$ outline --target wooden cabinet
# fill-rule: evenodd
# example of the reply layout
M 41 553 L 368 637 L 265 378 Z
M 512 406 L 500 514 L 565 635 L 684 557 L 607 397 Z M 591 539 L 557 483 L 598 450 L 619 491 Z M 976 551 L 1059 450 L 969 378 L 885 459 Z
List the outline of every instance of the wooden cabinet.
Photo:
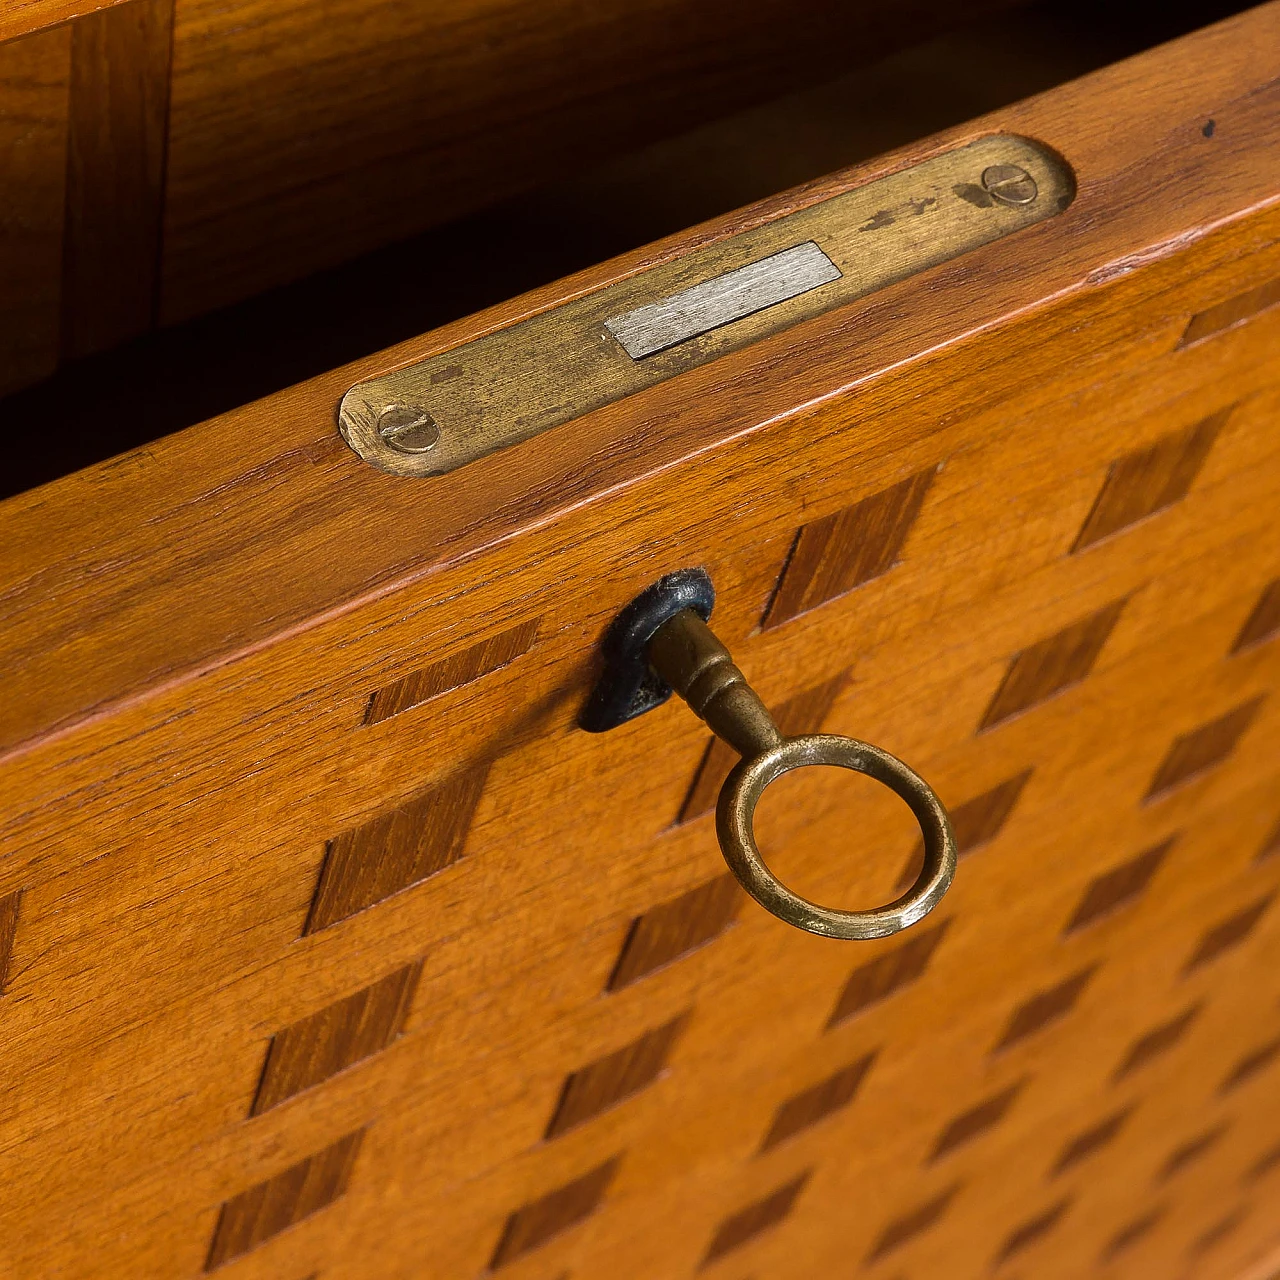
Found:
M 683 233 L 0 504 L 0 974 L 1 1275 L 284 1280 L 501 1276 L 509 1280 L 1076 1277 L 1268 1280 L 1280 1258 L 1280 635 L 1280 4 L 1272 3 L 968 124 Z M 434 477 L 391 475 L 356 456 L 337 428 L 347 391 L 652 274 L 974 142 L 999 135 L 1031 140 L 1063 165 L 1074 191 L 1053 215 L 756 336 Z M 961 860 L 953 887 L 929 917 L 875 942 L 834 942 L 785 926 L 742 895 L 718 852 L 710 806 L 730 759 L 677 700 L 600 735 L 578 727 L 610 621 L 662 573 L 703 565 L 718 589 L 713 625 L 788 733 L 824 728 L 880 744 L 924 774 L 950 809 Z M 758 829 L 774 870 L 817 900 L 860 907 L 892 898 L 919 855 L 915 824 L 892 796 L 862 780 L 809 769 L 771 790 Z M 58 59 L 69 27 L 43 34 L 51 59 L 25 76 L 34 130 L 57 134 Z

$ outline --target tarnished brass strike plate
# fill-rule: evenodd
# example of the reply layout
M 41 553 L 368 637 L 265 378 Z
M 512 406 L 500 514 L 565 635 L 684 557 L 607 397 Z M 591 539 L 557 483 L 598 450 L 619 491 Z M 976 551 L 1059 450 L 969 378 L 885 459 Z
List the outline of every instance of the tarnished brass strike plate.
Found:
M 389 472 L 410 477 L 444 473 L 819 314 L 1061 212 L 1075 195 L 1071 172 L 1049 150 L 1018 136 L 992 136 L 723 240 L 383 377 L 356 384 L 340 402 L 339 423 L 343 436 L 363 459 Z

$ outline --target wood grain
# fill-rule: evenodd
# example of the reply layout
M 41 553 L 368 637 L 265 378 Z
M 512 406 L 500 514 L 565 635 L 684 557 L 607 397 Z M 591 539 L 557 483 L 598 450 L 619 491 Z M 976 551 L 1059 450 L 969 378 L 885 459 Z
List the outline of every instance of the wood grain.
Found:
M 175 38 L 171 178 L 166 220 L 165 320 L 183 318 L 334 264 L 619 153 L 831 75 L 925 38 L 955 19 L 937 0 L 904 0 L 893 15 L 825 0 L 808 0 L 800 12 L 778 0 L 710 0 L 693 10 L 675 0 L 617 0 L 585 7 L 567 0 L 497 4 L 474 0 L 368 9 L 362 0 L 328 0 L 321 17 L 307 6 L 282 7 L 267 0 L 188 0 L 179 7 Z M 1009 6 L 987 0 L 970 8 L 974 16 Z
M 1259 861 L 1280 852 L 1280 822 L 1275 827 L 1268 835 L 1260 848 L 1257 857 Z
M 312 1155 L 273 1178 L 250 1188 L 225 1203 L 222 1207 L 204 1269 L 211 1271 L 255 1248 L 272 1237 L 322 1210 L 344 1195 L 364 1136 L 361 1130 L 347 1135 L 332 1145 Z
M 633 921 L 608 983 L 608 990 L 617 991 L 717 938 L 734 920 L 743 896 L 733 875 L 723 874 L 647 911 Z
M 1004 827 L 1033 771 L 1026 769 L 978 796 L 962 803 L 952 810 L 952 820 L 958 853 L 966 854 L 996 839 Z
M 1071 1197 L 1064 1197 L 1013 1230 L 1002 1245 L 994 1260 L 995 1265 L 1000 1265 L 1040 1240 L 1055 1229 L 1070 1208 L 1072 1201 Z
M 0 42 L 13 41 L 20 37 L 27 36 L 51 27 L 61 26 L 85 15 L 97 12 L 114 4 L 125 3 L 129 0 L 11 0 L 0 13 Z
M 1089 885 L 1063 932 L 1070 933 L 1091 924 L 1123 906 L 1131 903 L 1143 893 L 1173 845 L 1176 837 L 1171 837 L 1161 843 L 1095 878 Z
M 1193 1242 L 1188 1254 L 1194 1258 L 1208 1251 L 1238 1228 L 1248 1216 L 1246 1208 L 1232 1211 L 1212 1225 Z
M 4 995 L 20 918 L 22 891 L 18 890 L 0 897 L 0 996 Z
M 1033 771 L 1026 769 L 989 790 L 949 809 L 958 859 L 964 857 L 996 839 L 1005 825 Z M 924 841 L 919 839 L 899 878 L 898 887 L 904 890 L 914 882 L 924 865 Z
M 1120 458 L 1111 464 L 1106 479 L 1073 547 L 1078 552 L 1162 510 L 1185 497 L 1202 467 L 1220 431 L 1230 417 L 1231 408 L 1227 408 L 1192 426 L 1160 438 L 1153 445 Z
M 955 1149 L 966 1144 L 1001 1122 L 1015 1102 L 1025 1083 L 1021 1081 L 985 1099 L 950 1121 L 938 1136 L 929 1159 L 935 1161 Z
M 1276 579 L 1265 588 L 1234 642 L 1231 651 L 1237 653 L 1266 642 L 1280 633 L 1280 579 Z
M 63 28 L 0 45 L 0 178 L 7 196 L 0 206 L 0 394 L 33 383 L 54 370 L 59 352 L 62 241 L 64 224 L 71 33 Z
M 1280 304 L 1280 277 L 1238 295 L 1196 314 L 1189 322 L 1179 344 L 1183 347 L 1189 346 L 1242 324 L 1268 309 Z
M 947 998 L 951 999 L 954 995 L 954 985 L 956 968 L 952 966 L 947 966 L 936 972 L 936 979 L 948 994 Z M 725 963 L 730 973 L 740 968 L 747 957 L 752 956 L 752 950 L 739 951 L 726 958 Z M 818 994 L 829 999 L 829 993 L 838 988 L 839 970 L 828 970 L 826 977 L 826 990 Z M 610 936 L 602 940 L 602 947 L 600 964 L 602 969 L 616 943 L 610 930 Z M 1214 840 L 1215 857 L 1221 848 L 1223 841 L 1232 842 L 1228 829 L 1215 829 Z M 422 1088 L 422 1082 L 415 1071 L 410 1078 L 403 1083 L 410 1089 L 406 1096 L 420 1093 Z M 1066 909 L 1069 904 L 1069 900 L 1065 900 L 1055 907 L 1054 914 L 1055 918 L 1048 923 L 1051 931 L 1056 928 L 1060 917 L 1057 913 Z M 1077 845 L 1081 848 L 1088 848 L 1093 841 L 1088 838 L 1073 841 L 1073 859 L 1078 856 Z M 431 1049 L 429 1055 L 420 1061 L 429 1062 L 436 1051 L 436 1043 L 434 1035 L 431 1039 Z M 882 1093 L 873 1103 L 870 1098 L 867 1105 L 879 1106 L 884 1105 L 885 1099 Z M 766 964 L 772 964 L 773 960 L 759 957 L 758 952 L 750 963 L 754 964 L 762 958 Z M 1092 1033 L 1087 1022 L 1081 1030 L 1081 1034 L 1086 1036 Z M 1129 948 L 1125 945 L 1117 943 L 1118 951 L 1122 954 Z M 545 1122 L 545 1111 L 536 1118 L 537 1122 Z M 771 1035 L 776 1024 L 770 1021 L 768 1027 Z M 833 964 L 842 966 L 843 962 L 837 956 Z M 362 1214 L 372 1210 L 372 1205 L 361 1210 Z M 505 1009 L 510 1007 L 509 1003 L 504 1000 L 501 1005 Z M 806 1044 L 803 1050 L 807 1054 L 812 1051 Z M 962 960 L 959 965 L 959 969 L 964 969 L 966 965 Z M 793 999 L 795 992 L 789 992 L 788 1000 Z M 433 1097 L 430 1110 L 436 1110 Z M 1213 819 L 1211 814 L 1206 821 L 1212 824 Z M 540 1025 L 536 1035 L 543 1035 Z M 430 916 L 422 916 L 419 920 L 428 920 Z M 1196 931 L 1200 926 L 1200 922 L 1196 921 L 1195 926 Z M 1201 887 L 1197 885 L 1197 893 L 1202 892 Z M 898 1024 L 905 1029 L 908 1024 Z M 229 1145 L 225 1150 L 234 1150 Z M 689 1081 L 684 1081 L 686 1088 Z M 1217 830 L 1222 830 L 1220 835 Z M 740 1116 L 737 1122 L 741 1122 Z M 1151 749 L 1155 749 L 1154 744 Z
M 915 931 L 911 936 L 873 959 L 858 966 L 846 982 L 828 1023 L 829 1027 L 834 1027 L 872 1005 L 887 998 L 900 988 L 918 979 L 924 973 L 947 931 L 949 921 L 944 920 Z
M 809 1128 L 851 1104 L 864 1077 L 874 1061 L 876 1054 L 872 1053 L 841 1069 L 826 1079 L 789 1098 L 780 1105 L 761 1144 L 760 1151 L 764 1152 Z
M 1210 662 L 1204 669 L 1211 671 L 1217 668 L 1212 665 L 1221 663 L 1220 654 L 1225 645 L 1236 617 L 1242 616 L 1248 601 L 1256 597 L 1256 590 L 1246 584 L 1241 586 L 1231 599 L 1230 607 L 1223 610 L 1226 615 L 1225 621 L 1217 620 L 1211 610 L 1206 624 L 1208 631 L 1198 631 L 1193 634 L 1190 645 L 1200 653 L 1212 650 Z M 1162 680 L 1157 687 L 1161 700 L 1149 703 L 1149 715 L 1152 725 L 1151 735 L 1145 745 L 1139 745 L 1135 748 L 1133 739 L 1125 740 L 1123 746 L 1125 755 L 1136 749 L 1143 759 L 1151 758 L 1151 763 L 1155 762 L 1156 755 L 1162 747 L 1169 731 L 1166 727 L 1170 714 L 1178 714 L 1179 703 L 1171 710 L 1167 705 L 1167 691 Z M 1110 673 L 1112 684 L 1106 685 L 1107 673 L 1099 673 L 1098 680 L 1103 681 L 1102 687 L 1110 687 L 1111 691 L 1102 702 L 1100 709 L 1100 719 L 1092 723 L 1092 728 L 1088 728 L 1088 723 L 1083 724 L 1078 729 L 1085 739 L 1101 730 L 1106 732 L 1106 726 L 1114 722 L 1117 707 L 1121 708 L 1120 715 L 1129 718 L 1133 714 L 1129 709 L 1129 704 L 1113 702 L 1115 691 L 1132 684 L 1132 673 L 1126 672 L 1121 667 L 1120 671 Z M 1103 847 L 1103 832 L 1094 832 L 1093 836 L 1081 836 L 1077 833 L 1065 836 L 1070 852 L 1070 864 L 1078 865 L 1082 851 L 1095 843 Z M 1070 892 L 1063 892 L 1061 901 L 1056 904 L 1047 927 L 1051 932 L 1056 931 L 1074 899 L 1079 887 L 1072 883 Z M 936 970 L 936 979 L 950 991 L 956 970 L 966 968 L 965 960 L 961 957 L 953 964 L 949 964 Z M 608 959 L 612 959 L 612 953 L 617 944 L 615 932 L 612 924 L 608 931 L 608 935 L 603 942 L 602 953 L 598 962 L 599 968 L 598 972 L 603 973 Z M 829 999 L 838 987 L 838 981 L 843 975 L 837 971 L 828 974 L 828 985 L 820 995 L 823 1006 L 828 1005 Z M 1175 682 L 1180 686 L 1186 686 L 1190 689 L 1202 684 L 1201 678 L 1188 674 L 1177 676 Z M 1130 794 L 1127 800 L 1119 801 L 1124 804 L 1132 804 L 1133 796 L 1139 794 L 1142 777 L 1129 777 Z M 869 690 L 864 686 L 859 691 L 858 698 L 861 715 L 869 714 L 868 705 Z M 966 718 L 959 728 L 959 741 L 966 741 L 965 736 L 972 724 L 972 719 Z M 1062 725 L 1068 722 L 1065 718 L 1046 730 L 1051 740 L 1055 739 Z M 1057 835 L 1054 845 L 1042 845 L 1035 849 L 1029 850 L 1029 857 L 1038 858 L 1047 847 L 1056 847 Z M 1147 666 L 1151 660 L 1147 654 L 1142 654 L 1135 663 L 1135 669 L 1141 669 Z M 431 912 L 417 916 L 419 927 L 430 927 Z M 1206 644 L 1205 635 L 1220 634 L 1220 644 L 1216 646 Z M 619 754 L 624 768 L 633 768 L 628 751 Z M 652 856 L 649 847 L 645 845 L 644 864 L 647 869 Z M 509 941 L 503 941 L 499 948 L 499 954 L 508 955 Z M 1079 708 L 1063 707 L 1062 714 L 1070 713 L 1079 716 Z M 741 964 L 750 953 L 737 952 L 737 964 Z M 655 733 L 655 741 L 664 741 L 666 737 L 666 729 L 659 733 Z M 1038 733 L 1035 738 L 1022 741 L 1018 750 L 1023 750 L 1029 741 L 1040 741 Z M 1216 837 L 1216 846 L 1220 848 L 1224 840 L 1230 840 L 1227 835 Z M 560 750 L 558 741 L 549 742 L 547 750 Z M 366 943 L 380 935 L 378 933 L 366 933 L 365 938 Z M 530 870 L 526 864 L 519 872 L 522 880 Z M 843 970 L 846 962 L 836 955 L 835 962 Z M 545 1109 L 536 1119 L 536 1123 L 545 1123 Z M 1108 820 L 1115 820 L 1114 810 L 1105 810 Z M 1164 671 L 1166 677 L 1170 671 L 1179 671 L 1180 668 L 1165 666 Z M 660 807 L 664 803 L 663 797 L 658 796 L 654 803 Z M 1148 718 L 1148 713 L 1132 717 L 1141 721 Z M 635 822 L 635 814 L 628 811 L 628 822 Z M 690 735 L 689 746 L 690 751 L 695 744 L 694 736 Z M 1025 884 L 1020 884 L 1019 891 L 1024 893 L 1024 897 L 1019 901 L 1025 901 Z M 1194 576 L 1188 580 L 1200 585 L 1202 580 Z M 547 845 L 531 846 L 537 849 L 550 851 Z M 614 845 L 610 854 L 616 858 L 618 846 Z M 686 765 L 682 763 L 676 774 L 684 772 Z M 539 769 L 547 767 L 547 758 L 544 758 L 544 763 L 539 765 Z M 1100 686 L 1095 685 L 1091 687 L 1095 695 Z M 1166 615 L 1158 611 L 1153 617 L 1163 617 Z M 1197 934 L 1203 922 L 1196 922 Z M 1245 845 L 1251 848 L 1254 841 L 1246 841 Z M 225 1151 L 232 1151 L 233 1147 L 229 1143 Z M 1194 941 L 1194 937 L 1188 937 L 1188 945 Z M 1107 767 L 1111 768 L 1112 760 L 1108 758 Z M 1166 652 L 1164 661 L 1169 663 L 1169 656 Z M 747 962 L 754 968 L 755 959 Z M 1143 763 L 1142 772 L 1146 772 L 1147 765 Z M 1219 633 L 1212 630 L 1216 627 L 1220 627 Z M 1000 769 L 1000 773 L 1006 771 L 1007 766 Z M 1222 696 L 1213 691 L 1211 696 Z M 618 931 L 621 931 L 621 922 L 618 922 Z M 351 718 L 343 723 L 351 724 Z M 707 854 L 714 856 L 713 852 L 708 850 Z M 539 912 L 534 911 L 534 920 Z M 346 717 L 346 709 L 341 713 Z M 1052 795 L 1053 788 L 1048 788 Z M 1083 1027 L 1079 1034 L 1084 1034 Z M 1073 1037 L 1076 1032 L 1073 1027 Z M 1105 838 L 1112 838 L 1109 834 Z M 496 936 L 493 942 L 497 942 Z M 1075 1024 L 1077 1028 L 1081 1024 Z M 1163 704 L 1165 709 L 1161 710 Z M 1123 951 L 1124 947 L 1118 949 Z M 548 1099 L 548 1109 L 550 1104 Z
M 369 13 L 354 3 L 289 11 L 255 0 L 230 6 L 183 4 L 177 39 L 187 96 L 180 116 L 181 172 L 200 186 L 182 202 L 183 219 L 168 235 L 175 276 L 197 279 L 217 302 L 249 295 L 451 218 L 596 159 L 601 148 L 634 147 L 713 115 L 807 82 L 817 61 L 835 74 L 851 55 L 861 61 L 922 37 L 877 16 L 814 0 L 800 24 L 774 0 L 735 6 L 732 45 L 741 65 L 723 47 L 710 55 L 713 14 L 669 22 L 668 3 L 616 4 L 586 15 L 561 2 L 553 10 L 461 0 L 429 13 Z M 96 351 L 151 327 L 157 300 L 172 0 L 12 0 L 0 15 L 0 44 L 58 28 L 80 46 L 74 78 L 62 350 L 69 357 Z M 29 315 L 45 326 L 46 346 L 28 349 L 10 387 L 49 373 L 48 352 L 57 350 L 58 270 L 38 278 L 48 298 L 35 292 L 37 262 L 30 262 Z M 370 180 L 415 184 L 424 167 L 433 173 L 430 198 L 369 201 Z M 954 20 L 933 0 L 914 0 L 915 21 L 937 29 Z M 426 81 L 405 73 L 401 55 L 411 46 L 433 71 Z M 642 32 L 651 54 L 641 65 L 629 60 L 628 33 Z M 565 76 L 568 65 L 595 70 L 592 90 Z M 1013 0 L 988 0 L 983 9 L 1007 8 Z M 291 235 L 279 236 L 281 221 L 294 219 Z M 275 203 L 275 218 L 256 213 Z
M 1114 1078 L 1119 1080 L 1173 1049 L 1188 1031 L 1202 1012 L 1202 1005 L 1194 1004 L 1173 1018 L 1151 1029 L 1135 1041 L 1115 1071 Z
M 1246 1180 L 1251 1181 L 1258 1180 L 1280 1166 L 1280 1144 L 1277 1145 L 1264 1152 L 1249 1168 L 1246 1173 Z
M 548 1125 L 545 1137 L 550 1140 L 584 1123 L 644 1089 L 654 1081 L 666 1066 L 669 1055 L 689 1017 L 684 1014 L 661 1026 L 651 1029 L 630 1044 L 572 1073 L 566 1080 L 559 1101 Z
M 1038 992 L 1014 1011 L 1002 1036 L 994 1047 L 993 1052 L 1006 1049 L 1070 1013 L 1094 975 L 1094 969 L 1090 967 L 1077 972 L 1049 989 Z
M 677 823 L 685 823 L 714 811 L 721 788 L 729 773 L 740 758 L 738 754 L 729 744 L 713 736 L 707 744 L 686 797 L 677 818 Z
M 763 1233 L 777 1226 L 789 1216 L 809 1177 L 809 1173 L 804 1173 L 757 1201 L 747 1206 L 724 1220 L 717 1229 L 708 1246 L 702 1262 L 704 1267 L 728 1253 L 744 1246 Z
M 71 26 L 71 68 L 61 306 L 62 356 L 72 358 L 98 353 L 149 330 L 154 323 L 160 254 L 173 9 L 173 0 L 133 0 L 88 14 Z
M 871 1263 L 896 1250 L 932 1228 L 942 1219 L 960 1188 L 958 1183 L 886 1225 L 867 1259 Z
M 980 729 L 988 729 L 1033 707 L 1085 678 L 1092 669 L 1118 620 L 1126 602 L 1118 599 L 1106 607 L 1023 650 L 1014 656 L 1000 686 L 981 720 Z
M 1052 1176 L 1057 1176 L 1073 1167 L 1081 1161 L 1097 1153 L 1117 1138 L 1132 1112 L 1132 1107 L 1120 1110 L 1069 1140 L 1062 1150 L 1052 1168 Z
M 401 807 L 336 837 L 329 843 L 305 931 L 311 934 L 345 919 L 448 868 L 462 856 L 473 813 L 485 786 L 488 770 L 482 766 L 458 776 Z
M 272 1038 L 250 1114 L 256 1116 L 382 1050 L 401 1033 L 416 990 L 421 968 L 421 962 L 407 965 L 366 988 L 282 1029 Z
M 503 668 L 528 651 L 536 636 L 538 623 L 535 619 L 520 624 L 453 655 L 414 672 L 371 694 L 363 723 L 373 724 L 419 706 L 439 696 Z
M 782 702 L 774 711 L 774 720 L 784 737 L 819 732 L 830 709 L 847 679 L 846 672 L 805 689 Z M 739 758 L 738 753 L 721 739 L 713 737 L 708 744 L 677 820 L 680 824 L 714 811 L 719 793 L 728 774 Z
M 1189 972 L 1214 960 L 1225 952 L 1243 943 L 1257 926 L 1272 902 L 1273 895 L 1269 894 L 1260 900 L 1249 905 L 1222 921 L 1208 928 L 1185 965 L 1184 972 Z
M 889 571 L 894 566 L 935 475 L 931 469 L 918 473 L 843 510 L 810 523 L 800 528 L 761 626 L 776 627 Z
M 1220 1142 L 1225 1135 L 1229 1125 L 1224 1122 L 1178 1145 L 1169 1155 L 1157 1173 L 1156 1180 L 1162 1182 L 1167 1181 L 1204 1155 Z
M 1229 1093 L 1248 1082 L 1271 1066 L 1280 1054 L 1280 1037 L 1248 1052 L 1232 1069 L 1223 1081 L 1219 1091 L 1224 1094 Z
M 582 1222 L 597 1210 L 617 1172 L 620 1157 L 615 1157 L 578 1178 L 514 1212 L 508 1219 L 489 1266 L 495 1270 L 523 1255 Z
M 1110 1263 L 1118 1256 L 1131 1248 L 1152 1231 L 1165 1216 L 1167 1209 L 1162 1206 L 1143 1215 L 1121 1228 L 1109 1241 L 1100 1256 L 1099 1261 L 1103 1263 Z
M 1220 765 L 1233 751 L 1254 720 L 1261 705 L 1260 697 L 1236 707 L 1221 716 L 1177 737 L 1153 777 L 1145 798 L 1149 802 L 1160 798 L 1173 789 Z

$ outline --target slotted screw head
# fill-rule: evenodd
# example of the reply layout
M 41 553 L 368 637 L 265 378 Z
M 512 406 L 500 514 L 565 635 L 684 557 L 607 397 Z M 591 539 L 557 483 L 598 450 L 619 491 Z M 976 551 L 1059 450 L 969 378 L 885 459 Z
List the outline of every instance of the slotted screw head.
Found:
M 1012 205 L 1024 205 L 1033 202 L 1039 193 L 1034 180 L 1026 170 L 1014 165 L 996 165 L 988 168 L 981 174 L 981 184 L 990 195 L 1001 202 Z
M 428 412 L 416 406 L 400 404 L 394 404 L 383 409 L 378 415 L 377 430 L 380 437 L 390 448 L 405 454 L 418 454 L 427 452 L 436 446 L 440 438 L 440 429 Z

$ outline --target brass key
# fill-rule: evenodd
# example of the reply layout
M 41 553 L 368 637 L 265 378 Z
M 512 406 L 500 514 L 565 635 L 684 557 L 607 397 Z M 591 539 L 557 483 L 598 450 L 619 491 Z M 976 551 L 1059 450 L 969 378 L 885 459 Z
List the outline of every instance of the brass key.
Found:
M 846 939 L 867 939 L 891 935 L 919 921 L 935 907 L 952 883 L 957 857 L 953 832 L 946 810 L 931 787 L 907 765 L 879 747 L 849 737 L 820 733 L 783 737 L 765 705 L 705 621 L 715 597 L 710 581 L 701 570 L 686 570 L 664 577 L 619 615 L 604 645 L 610 666 L 582 716 L 583 727 L 596 732 L 612 728 L 662 703 L 673 688 L 711 729 L 743 757 L 724 782 L 717 802 L 716 827 L 723 856 L 741 885 L 758 903 L 789 924 L 818 935 Z M 909 891 L 885 906 L 862 911 L 837 910 L 814 903 L 789 890 L 766 866 L 753 833 L 754 811 L 765 789 L 785 772 L 811 765 L 836 766 L 863 774 L 887 786 L 906 802 L 920 826 L 924 843 L 924 866 Z

